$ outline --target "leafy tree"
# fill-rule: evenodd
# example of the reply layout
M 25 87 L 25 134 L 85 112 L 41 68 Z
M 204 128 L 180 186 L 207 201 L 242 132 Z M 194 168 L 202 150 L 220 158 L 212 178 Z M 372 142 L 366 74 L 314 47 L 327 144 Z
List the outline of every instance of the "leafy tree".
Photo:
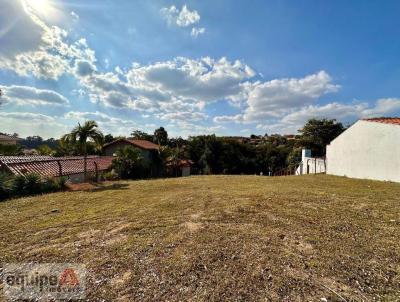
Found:
M 14 156 L 21 155 L 23 154 L 22 149 L 20 145 L 16 145 L 0 144 L 0 155 L 9 156 Z
M 112 163 L 112 168 L 116 171 L 120 178 L 125 179 L 130 179 L 134 178 L 139 177 L 143 170 L 142 163 L 143 159 L 139 150 L 130 146 L 126 146 L 126 147 L 118 149 L 116 152 L 116 157 Z
M 326 145 L 328 144 L 345 130 L 345 128 L 342 123 L 338 122 L 334 119 L 311 119 L 298 131 L 301 133 L 300 140 L 300 145 L 308 148 L 312 150 L 314 155 L 320 156 L 324 156 L 326 153 Z
M 159 145 L 163 145 L 161 146 L 167 145 L 168 141 L 168 134 L 164 127 L 160 127 L 154 131 L 154 139 L 153 137 L 154 142 L 158 144 Z
M 107 143 L 113 142 L 115 139 L 112 134 L 108 134 L 104 136 L 104 141 L 105 145 Z
M 131 133 L 131 137 L 134 139 L 143 140 L 153 141 L 153 135 L 147 133 L 139 130 L 135 130 Z
M 40 155 L 45 155 L 49 156 L 53 155 L 54 151 L 46 144 L 42 145 L 37 148 L 36 149 Z
M 98 129 L 98 124 L 94 121 L 87 121 L 82 125 L 78 122 L 78 126 L 73 129 L 71 133 L 65 135 L 62 139 L 69 143 L 76 144 L 79 148 L 80 153 L 84 155 L 84 177 L 86 181 L 87 175 L 87 170 L 88 140 L 91 140 L 93 142 L 103 142 L 103 135 Z

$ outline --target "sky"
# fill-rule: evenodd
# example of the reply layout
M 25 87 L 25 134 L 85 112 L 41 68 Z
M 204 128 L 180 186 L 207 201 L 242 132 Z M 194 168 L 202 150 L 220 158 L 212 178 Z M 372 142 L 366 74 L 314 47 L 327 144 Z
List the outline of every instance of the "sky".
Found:
M 127 136 L 136 129 L 152 133 L 156 127 L 164 126 L 170 135 L 186 137 L 201 134 L 233 135 L 246 136 L 253 134 L 294 134 L 309 118 L 334 118 L 348 125 L 361 118 L 383 116 L 398 116 L 400 112 L 400 1 L 381 1 L 310 1 L 267 0 L 257 1 L 232 0 L 202 1 L 64 0 L 0 0 L 0 132 L 18 133 L 23 137 L 31 135 L 57 138 L 71 130 L 79 122 L 95 119 L 104 133 Z

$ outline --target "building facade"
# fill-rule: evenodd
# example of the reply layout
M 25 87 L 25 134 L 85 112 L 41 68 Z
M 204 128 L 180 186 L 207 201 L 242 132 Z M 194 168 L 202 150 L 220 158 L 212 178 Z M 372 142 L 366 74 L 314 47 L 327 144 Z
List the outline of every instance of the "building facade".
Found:
M 353 125 L 340 135 L 327 146 L 327 173 L 332 175 L 345 176 L 353 178 L 368 179 L 400 182 L 400 118 L 376 118 L 360 120 Z

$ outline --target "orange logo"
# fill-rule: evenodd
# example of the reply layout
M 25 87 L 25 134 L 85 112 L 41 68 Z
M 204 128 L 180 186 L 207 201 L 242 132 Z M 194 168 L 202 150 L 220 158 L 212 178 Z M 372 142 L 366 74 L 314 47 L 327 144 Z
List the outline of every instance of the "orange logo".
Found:
M 79 282 L 77 276 L 72 268 L 68 268 L 64 270 L 60 277 L 60 286 L 70 286 L 74 287 L 79 285 Z

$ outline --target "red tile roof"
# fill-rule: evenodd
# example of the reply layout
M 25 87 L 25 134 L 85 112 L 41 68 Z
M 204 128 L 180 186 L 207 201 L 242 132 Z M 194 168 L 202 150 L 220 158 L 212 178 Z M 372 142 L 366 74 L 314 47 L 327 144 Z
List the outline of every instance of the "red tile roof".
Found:
M 396 117 L 390 118 L 380 117 L 382 118 L 374 118 L 362 119 L 365 121 L 375 122 L 389 124 L 400 125 L 400 118 Z
M 40 175 L 43 177 L 51 177 L 60 176 L 60 166 L 61 168 L 61 176 L 83 173 L 84 171 L 84 159 L 82 156 L 78 157 L 63 157 L 57 158 L 49 156 L 0 156 L 0 169 L 4 168 L 16 175 L 23 175 L 31 173 L 35 173 Z M 87 161 L 87 172 L 96 172 L 96 163 L 98 171 L 102 171 L 110 169 L 113 157 L 101 156 L 88 156 Z
M 116 143 L 123 142 L 125 142 L 135 146 L 142 149 L 147 150 L 159 150 L 159 146 L 158 145 L 146 140 L 142 140 L 124 139 L 119 139 L 104 145 L 103 148 L 107 148 L 106 147 Z

